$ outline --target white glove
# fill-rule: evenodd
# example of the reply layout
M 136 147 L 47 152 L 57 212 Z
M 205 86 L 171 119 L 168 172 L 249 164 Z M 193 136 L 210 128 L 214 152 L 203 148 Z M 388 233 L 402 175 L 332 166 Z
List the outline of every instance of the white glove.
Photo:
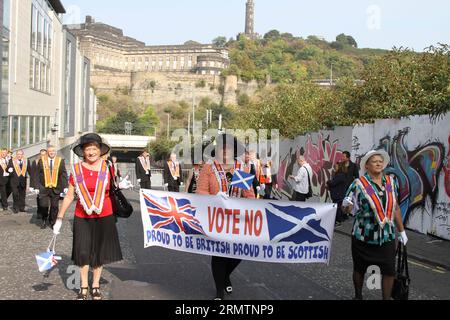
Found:
M 178 177 L 175 177 L 174 180 L 177 181 L 178 179 Z
M 168 187 L 168 183 L 165 183 L 164 186 L 167 187 Z
M 37 195 L 39 195 L 40 192 L 39 189 L 34 189 L 34 193 Z
M 347 207 L 352 206 L 354 205 L 351 198 L 348 197 L 344 199 L 342 205 L 343 207 Z
M 4 177 L 8 177 L 9 175 L 9 173 L 8 172 L 4 172 L 3 175 Z
M 58 235 L 60 234 L 60 230 L 62 225 L 62 219 L 57 219 L 57 220 L 54 226 L 53 227 L 53 233 L 54 235 Z
M 126 190 L 131 188 L 129 187 L 132 187 L 131 183 L 127 180 L 126 179 L 122 180 L 119 184 L 119 189 L 124 189 Z
M 408 238 L 406 234 L 406 231 L 404 231 L 400 233 L 400 240 L 402 244 L 406 246 L 407 242 L 408 242 Z
M 8 171 L 9 173 L 13 173 L 14 172 L 13 168 L 9 168 Z
M 181 182 L 180 185 L 183 186 L 184 184 L 184 182 Z
M 32 194 L 33 193 L 35 192 L 35 189 L 30 187 L 29 190 Z
M 258 194 L 261 190 L 261 187 L 259 186 L 256 187 L 257 192 Z
M 68 192 L 68 188 L 65 188 L 63 191 L 64 194 L 67 194 Z
M 137 179 L 137 183 L 140 183 L 141 181 L 141 179 Z

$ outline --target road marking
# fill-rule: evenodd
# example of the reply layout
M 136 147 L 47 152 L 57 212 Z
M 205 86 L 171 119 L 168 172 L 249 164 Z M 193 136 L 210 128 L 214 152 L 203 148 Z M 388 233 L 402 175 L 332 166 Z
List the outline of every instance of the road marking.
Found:
M 443 268 L 437 267 L 434 268 L 423 264 L 421 263 L 415 262 L 410 260 L 409 262 L 414 265 L 420 267 L 430 270 L 436 273 L 445 274 L 446 274 L 446 272 Z

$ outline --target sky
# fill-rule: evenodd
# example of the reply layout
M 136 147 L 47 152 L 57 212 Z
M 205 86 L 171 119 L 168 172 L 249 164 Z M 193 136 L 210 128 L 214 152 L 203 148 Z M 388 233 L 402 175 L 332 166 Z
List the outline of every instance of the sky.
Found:
M 450 44 L 450 0 L 444 0 L 312 0 L 255 0 L 255 31 L 262 35 L 273 29 L 305 38 L 310 35 L 316 35 L 324 38 L 328 41 L 334 41 L 338 34 L 343 33 L 354 37 L 360 48 L 374 48 L 389 49 L 402 46 L 421 51 L 428 46 L 440 43 Z M 208 43 L 218 36 L 234 37 L 245 29 L 245 0 L 61 0 L 67 12 L 64 23 L 79 23 L 84 21 L 86 15 L 92 15 L 97 22 L 102 22 L 123 29 L 125 35 L 135 38 L 149 45 L 160 45 L 181 44 L 189 40 Z

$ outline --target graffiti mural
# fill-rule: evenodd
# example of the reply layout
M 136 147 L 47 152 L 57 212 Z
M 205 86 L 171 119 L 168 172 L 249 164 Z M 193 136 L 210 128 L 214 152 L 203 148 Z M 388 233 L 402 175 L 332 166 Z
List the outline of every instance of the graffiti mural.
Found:
M 289 152 L 281 159 L 277 179 L 277 183 L 279 188 L 277 198 L 284 196 L 290 198 L 293 192 L 293 190 L 288 178 L 291 174 L 295 175 L 298 169 L 297 160 L 300 155 L 304 156 L 307 162 L 311 165 L 313 172 L 313 176 L 311 177 L 313 194 L 319 197 L 323 201 L 329 201 L 329 192 L 326 188 L 326 183 L 332 176 L 333 166 L 342 160 L 343 156 L 342 151 L 338 150 L 338 140 L 331 142 L 328 136 L 325 140 L 322 134 L 319 134 L 317 142 L 314 142 L 312 137 L 308 136 L 304 147 L 297 147 L 297 149 L 290 148 Z
M 321 200 L 326 201 L 330 199 L 329 192 L 326 188 L 326 182 L 331 180 L 334 165 L 342 161 L 343 156 L 342 151 L 338 151 L 338 141 L 331 142 L 329 137 L 325 140 L 320 133 L 316 145 L 313 141 L 311 136 L 309 136 L 305 147 L 304 156 L 312 168 L 313 172 L 312 182 L 313 188 L 313 193 L 321 198 Z
M 445 150 L 442 143 L 436 142 L 428 143 L 413 150 L 408 150 L 405 143 L 405 138 L 410 132 L 410 128 L 405 128 L 398 133 L 394 138 L 387 136 L 380 140 L 380 144 L 377 149 L 383 149 L 389 153 L 391 160 L 386 173 L 395 175 L 398 180 L 400 188 L 400 203 L 403 219 L 408 222 L 410 212 L 415 208 L 424 204 L 427 197 L 430 199 L 433 206 L 435 205 L 438 193 L 438 182 L 439 176 L 443 168 Z
M 450 197 L 450 135 L 448 138 L 448 150 L 447 157 L 446 157 L 444 170 L 445 174 L 445 188 L 447 196 Z

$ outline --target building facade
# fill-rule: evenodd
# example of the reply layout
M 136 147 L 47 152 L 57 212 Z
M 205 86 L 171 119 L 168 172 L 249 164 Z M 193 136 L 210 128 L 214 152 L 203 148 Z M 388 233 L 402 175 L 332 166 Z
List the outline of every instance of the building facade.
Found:
M 95 118 L 92 114 L 96 110 L 90 87 L 90 60 L 82 55 L 75 37 L 63 27 L 62 20 L 65 10 L 60 0 L 1 0 L 2 13 L 2 42 L 1 51 L 3 59 L 2 93 L 1 100 L 0 145 L 12 149 L 24 149 L 28 157 L 38 154 L 39 150 L 51 144 L 61 150 L 73 143 L 82 133 L 94 128 Z
M 148 46 L 144 43 L 124 35 L 122 30 L 96 21 L 90 16 L 86 16 L 85 23 L 67 26 L 71 33 L 77 36 L 83 53 L 92 61 L 94 70 L 107 70 L 123 72 L 162 72 L 206 74 L 213 75 L 219 75 L 221 71 L 229 66 L 228 49 L 220 48 L 210 44 L 201 44 L 191 41 L 182 45 Z

